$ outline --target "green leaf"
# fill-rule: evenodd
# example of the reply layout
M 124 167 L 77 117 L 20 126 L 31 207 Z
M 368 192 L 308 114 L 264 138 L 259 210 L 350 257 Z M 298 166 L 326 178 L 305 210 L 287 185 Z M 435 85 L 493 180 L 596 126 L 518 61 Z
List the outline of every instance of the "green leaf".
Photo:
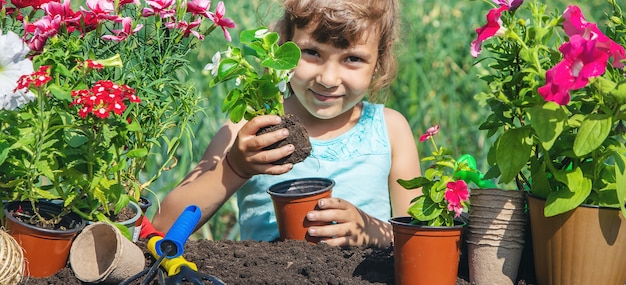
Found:
M 296 44 L 292 42 L 286 42 L 278 48 L 275 52 L 274 56 L 266 59 L 262 61 L 261 65 L 265 67 L 280 70 L 289 70 L 296 67 L 299 61 L 301 54 L 300 50 Z
M 9 150 L 10 150 L 9 146 L 10 146 L 8 142 L 2 141 L 0 141 L 0 165 L 2 165 L 6 159 L 8 155 Z
M 134 132 L 141 131 L 141 126 L 137 120 L 132 120 L 132 122 L 131 123 L 127 125 L 126 129 L 131 132 Z
M 532 141 L 532 131 L 526 127 L 515 129 L 511 129 L 507 131 L 500 137 L 496 146 L 496 162 L 501 172 L 500 183 L 510 183 L 527 163 L 530 157 L 532 149 L 532 145 L 528 142 Z
M 547 150 L 551 149 L 554 143 L 563 130 L 565 123 L 568 119 L 567 113 L 565 111 L 561 106 L 554 102 L 546 102 L 545 105 L 532 107 L 528 111 L 531 116 L 531 123 L 543 147 Z
M 449 181 L 449 179 L 444 180 L 436 181 L 433 185 L 428 193 L 428 194 L 432 200 L 436 203 L 440 203 L 444 201 L 445 197 L 445 192 L 447 188 L 446 185 Z
M 148 155 L 148 150 L 145 148 L 137 148 L 139 149 L 135 149 L 128 151 L 127 156 L 130 158 L 139 158 L 144 157 Z
M 230 120 L 234 123 L 238 123 L 242 120 L 246 110 L 247 106 L 248 105 L 244 103 L 246 102 L 237 102 L 231 109 L 229 116 Z
M 60 87 L 59 85 L 55 84 L 49 84 L 48 89 L 52 95 L 54 97 L 60 100 L 69 101 L 67 102 L 72 101 L 71 94 L 70 92 Z
M 577 167 L 569 171 L 559 171 L 554 174 L 556 179 L 568 187 L 562 187 L 556 191 L 551 192 L 546 199 L 546 205 L 544 209 L 544 215 L 547 217 L 558 215 L 574 209 L 582 204 L 591 192 L 592 182 L 589 178 L 584 177 L 581 168 Z
M 600 114 L 593 114 L 586 117 L 583 121 L 574 141 L 573 150 L 574 154 L 580 157 L 593 151 L 601 145 L 608 136 L 611 130 L 612 122 L 611 116 Z
M 228 58 L 222 60 L 219 65 L 217 75 L 217 79 L 221 81 L 226 80 L 236 72 L 239 65 L 239 64 L 240 63 L 233 59 Z
M 77 132 L 71 131 L 67 131 L 65 134 L 65 140 L 68 144 L 70 146 L 74 148 L 76 148 L 88 142 L 88 138 L 84 135 Z
M 437 203 L 435 203 L 431 200 L 424 196 L 420 196 L 418 200 L 413 204 L 411 206 L 408 210 L 409 215 L 416 219 L 420 221 L 428 221 L 436 218 L 442 213 L 443 209 L 441 209 Z
M 626 209 L 625 205 L 626 201 L 626 156 L 623 154 L 626 153 L 626 149 L 622 148 L 612 154 L 615 161 L 615 172 L 616 188 L 616 192 L 619 203 L 623 216 L 626 217 Z
M 552 192 L 551 186 L 548 180 L 546 170 L 546 164 L 540 164 L 537 159 L 531 159 L 531 180 L 532 178 L 531 192 L 535 195 L 545 198 Z
M 406 189 L 416 189 L 428 184 L 432 181 L 424 177 L 417 177 L 410 180 L 408 180 L 398 179 L 397 181 L 400 185 Z

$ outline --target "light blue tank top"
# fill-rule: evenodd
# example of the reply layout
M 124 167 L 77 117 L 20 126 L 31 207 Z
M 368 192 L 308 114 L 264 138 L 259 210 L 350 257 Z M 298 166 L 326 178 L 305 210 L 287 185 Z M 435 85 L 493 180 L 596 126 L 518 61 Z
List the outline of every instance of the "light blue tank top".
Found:
M 300 163 L 295 164 L 293 170 L 281 175 L 256 175 L 244 184 L 237 192 L 241 240 L 250 240 L 269 241 L 277 239 L 279 235 L 272 201 L 270 195 L 266 191 L 269 187 L 282 181 L 298 178 L 311 177 L 323 177 L 333 179 L 335 183 L 331 196 L 345 199 L 370 215 L 387 222 L 391 215 L 391 209 L 389 197 L 388 178 L 391 166 L 391 150 L 383 112 L 384 106 L 379 104 L 372 104 L 364 101 L 362 114 L 357 124 L 345 133 L 335 138 L 328 140 L 322 140 L 310 139 L 312 146 L 312 155 Z

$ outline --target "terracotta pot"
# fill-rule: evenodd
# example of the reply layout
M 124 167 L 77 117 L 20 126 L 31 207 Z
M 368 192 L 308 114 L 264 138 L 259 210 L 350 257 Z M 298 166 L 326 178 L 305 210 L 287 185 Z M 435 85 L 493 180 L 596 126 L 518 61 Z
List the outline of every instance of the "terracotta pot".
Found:
M 393 248 L 394 252 L 394 273 L 396 285 L 456 285 L 461 248 L 461 236 L 464 229 L 464 224 L 460 224 L 450 227 L 433 227 L 410 224 L 411 217 L 398 217 L 390 219 L 393 228 L 394 238 Z
M 67 261 L 73 238 L 84 228 L 85 222 L 81 217 L 74 213 L 70 213 L 63 216 L 58 226 L 65 228 L 64 230 L 56 229 L 43 229 L 23 222 L 14 217 L 11 213 L 15 211 L 20 207 L 23 214 L 28 215 L 33 214 L 33 207 L 29 201 L 17 201 L 6 204 L 4 211 L 6 222 L 7 231 L 21 246 L 24 252 L 25 266 L 25 275 L 38 278 L 51 276 L 66 266 Z M 43 217 L 48 218 L 58 215 L 62 210 L 62 206 L 49 202 L 39 201 L 35 205 L 39 212 Z
M 469 219 L 467 231 L 469 277 L 472 284 L 480 285 L 487 284 L 515 284 L 524 247 L 525 237 L 524 230 L 526 226 L 525 199 L 523 191 L 494 189 L 472 189 L 470 198 Z
M 335 183 L 333 180 L 324 178 L 304 178 L 280 182 L 270 187 L 267 191 L 271 196 L 274 206 L 280 236 L 280 240 L 304 240 L 315 243 L 319 242 L 319 238 L 309 236 L 307 232 L 308 227 L 321 224 L 310 222 L 306 219 L 306 213 L 317 208 L 318 199 L 331 197 L 332 188 Z
M 544 217 L 545 200 L 535 196 L 527 195 L 530 214 L 530 219 L 536 278 L 539 285 L 567 285 L 588 284 L 621 285 L 626 284 L 626 220 L 619 209 L 584 205 L 578 207 L 571 211 L 551 217 Z

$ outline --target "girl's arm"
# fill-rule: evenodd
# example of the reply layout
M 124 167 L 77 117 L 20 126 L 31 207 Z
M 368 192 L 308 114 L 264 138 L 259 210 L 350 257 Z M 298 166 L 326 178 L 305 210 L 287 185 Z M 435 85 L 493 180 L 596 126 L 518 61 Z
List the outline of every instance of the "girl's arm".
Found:
M 338 224 L 331 225 L 310 227 L 308 231 L 311 236 L 328 237 L 324 242 L 336 246 L 352 246 L 365 245 L 386 246 L 392 243 L 393 239 L 392 226 L 386 221 L 382 221 L 371 216 L 356 207 L 347 201 L 339 198 L 328 198 L 319 200 L 318 205 L 321 211 L 308 212 L 307 219 L 311 221 L 336 221 Z M 411 199 L 422 193 L 420 189 L 412 190 L 404 189 L 395 181 L 400 178 L 409 179 L 420 176 L 420 167 L 417 149 L 412 132 L 406 119 L 398 112 L 391 109 L 385 109 L 385 118 L 392 151 L 392 164 L 389 176 L 390 196 L 392 211 L 392 216 L 406 216 Z
M 397 111 L 385 108 L 385 118 L 391 143 L 392 153 L 392 162 L 389 180 L 390 197 L 392 209 L 392 217 L 404 216 L 408 216 L 407 211 L 410 205 L 411 200 L 421 194 L 421 189 L 413 189 L 409 190 L 402 187 L 396 180 L 401 179 L 409 180 L 416 177 L 421 176 L 420 160 L 413 133 L 405 117 Z
M 202 226 L 251 176 L 259 173 L 276 174 L 287 172 L 292 166 L 288 164 L 279 166 L 268 164 L 287 155 L 293 151 L 288 146 L 268 151 L 261 151 L 262 148 L 285 138 L 289 134 L 280 130 L 259 136 L 255 135 L 259 128 L 276 124 L 278 116 L 260 116 L 246 123 L 242 122 L 235 124 L 228 122 L 220 128 L 211 141 L 198 165 L 188 174 L 182 182 L 165 197 L 154 217 L 152 223 L 157 230 L 167 232 L 173 223 L 187 206 L 192 204 L 198 206 L 203 212 L 197 227 Z M 226 160 L 227 153 L 230 164 Z

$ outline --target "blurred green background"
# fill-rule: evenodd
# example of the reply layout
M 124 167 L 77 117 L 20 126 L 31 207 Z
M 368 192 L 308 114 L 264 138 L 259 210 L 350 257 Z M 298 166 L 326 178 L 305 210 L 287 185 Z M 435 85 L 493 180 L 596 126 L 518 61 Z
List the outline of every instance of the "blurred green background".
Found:
M 487 86 L 478 79 L 478 74 L 485 70 L 485 66 L 474 59 L 469 52 L 470 43 L 476 36 L 475 29 L 486 23 L 485 15 L 493 6 L 492 1 L 444 0 L 401 0 L 401 30 L 399 42 L 396 47 L 399 64 L 399 74 L 391 89 L 386 105 L 401 112 L 408 120 L 417 139 L 429 127 L 438 123 L 441 127 L 437 140 L 439 144 L 450 148 L 459 156 L 467 152 L 477 158 L 479 170 L 486 171 L 486 148 L 492 142 L 478 127 L 487 113 L 487 109 L 478 105 L 472 97 Z M 210 88 L 208 83 L 210 79 L 202 70 L 216 51 L 225 49 L 227 43 L 222 36 L 218 29 L 204 40 L 200 49 L 192 52 L 189 57 L 195 69 L 188 79 L 195 81 L 204 99 L 205 113 L 194 122 L 195 135 L 192 145 L 185 143 L 179 149 L 178 164 L 171 170 L 164 173 L 159 180 L 150 187 L 157 195 L 147 194 L 148 198 L 156 204 L 173 188 L 178 184 L 201 157 L 212 137 L 227 117 L 220 110 L 222 100 L 226 92 L 223 87 Z M 234 29 L 230 29 L 234 44 L 238 44 L 238 35 L 242 30 L 269 25 L 281 15 L 280 0 L 225 0 L 226 17 L 232 18 L 239 25 Z M 219 240 L 228 239 L 238 239 L 238 229 L 236 225 L 237 210 L 235 201 L 232 197 L 209 222 L 193 237 Z M 563 11 L 569 3 L 579 5 L 590 22 L 601 18 L 607 7 L 603 0 L 577 1 L 548 0 L 544 2 L 554 9 Z M 429 144 L 420 144 L 416 142 L 422 156 L 430 153 Z M 148 213 L 150 218 L 158 206 L 153 204 Z M 213 1 L 211 11 L 217 5 L 217 1 Z M 146 171 L 155 171 L 149 164 Z

